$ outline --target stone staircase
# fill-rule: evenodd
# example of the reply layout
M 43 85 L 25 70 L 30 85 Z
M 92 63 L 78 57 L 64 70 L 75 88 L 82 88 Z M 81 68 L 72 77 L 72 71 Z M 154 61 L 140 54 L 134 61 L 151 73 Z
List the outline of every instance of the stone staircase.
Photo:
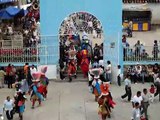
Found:
M 72 82 L 88 82 L 88 78 L 84 78 L 84 76 L 81 70 L 79 68 L 77 71 L 77 77 L 76 79 L 73 75 L 72 78 Z M 67 73 L 68 72 L 65 72 L 65 76 L 66 76 L 65 80 L 63 80 L 57 79 L 53 81 L 57 82 L 68 82 L 69 80 Z

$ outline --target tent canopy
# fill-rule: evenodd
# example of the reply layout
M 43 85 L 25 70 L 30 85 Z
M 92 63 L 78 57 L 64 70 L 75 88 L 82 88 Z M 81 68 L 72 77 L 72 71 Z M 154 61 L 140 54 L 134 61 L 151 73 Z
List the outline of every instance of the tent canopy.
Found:
M 14 2 L 16 0 L 0 0 L 0 4 L 6 4 L 4 3 Z
M 25 16 L 27 12 L 28 11 L 23 10 L 25 9 L 20 9 L 13 6 L 10 6 L 4 9 L 0 10 L 0 18 L 3 19 L 11 19 L 15 16 L 19 14 L 22 16 Z
M 17 16 L 21 16 L 22 17 L 27 15 L 28 11 L 23 9 L 22 9 L 15 15 Z
M 5 9 L 11 16 L 14 16 L 21 11 L 20 10 L 19 8 L 12 7 L 14 6 L 10 6 Z
M 10 14 L 3 10 L 1 10 L 0 13 L 0 18 L 3 19 L 11 19 L 12 17 Z

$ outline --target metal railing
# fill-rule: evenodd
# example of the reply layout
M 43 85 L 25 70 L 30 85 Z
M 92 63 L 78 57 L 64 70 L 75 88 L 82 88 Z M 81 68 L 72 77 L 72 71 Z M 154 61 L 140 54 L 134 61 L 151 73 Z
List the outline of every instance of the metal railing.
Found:
M 147 61 L 145 62 L 149 61 L 147 62 L 154 61 L 160 61 L 160 54 L 159 49 L 160 51 L 160 46 L 156 47 L 150 46 L 144 46 L 140 47 L 130 46 L 131 47 L 123 48 L 123 60 L 128 62 L 139 61 Z
M 23 64 L 27 62 L 30 63 L 43 64 L 48 65 L 58 63 L 57 59 L 55 63 L 55 61 L 58 57 L 59 51 L 57 51 L 57 47 L 59 46 L 50 46 L 44 45 L 42 46 L 33 47 L 13 48 L 0 48 L 0 63 L 21 63 Z
M 16 47 L 22 48 L 23 46 L 23 40 L 0 40 L 0 48 L 18 48 Z
M 0 62 L 2 63 L 19 62 L 23 63 L 28 62 L 37 62 L 39 61 L 38 52 L 38 48 L 34 47 L 29 47 L 31 48 L 1 48 L 0 51 Z

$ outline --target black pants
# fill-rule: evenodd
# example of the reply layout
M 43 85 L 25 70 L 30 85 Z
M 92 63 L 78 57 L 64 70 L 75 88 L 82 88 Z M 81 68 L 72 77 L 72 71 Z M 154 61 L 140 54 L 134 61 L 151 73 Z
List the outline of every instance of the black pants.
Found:
M 63 71 L 60 71 L 60 79 L 63 80 L 65 78 L 64 73 Z
M 6 116 L 8 120 L 12 120 L 13 118 L 13 110 L 9 111 L 7 109 L 6 114 Z
M 137 81 L 137 77 L 134 73 L 134 75 L 131 75 L 131 82 L 132 82 L 136 83 Z
M 148 77 L 148 81 L 153 83 L 154 81 L 154 79 L 152 75 L 149 75 Z
M 119 74 L 117 77 L 117 79 L 118 85 L 121 86 L 121 78 Z
M 12 82 L 13 84 L 12 80 L 13 82 L 13 77 L 8 75 L 7 78 L 8 88 L 12 88 Z
M 160 90 L 159 89 L 155 91 L 157 92 L 154 94 L 155 98 L 158 94 L 159 96 L 159 102 L 160 100 Z
M 136 80 L 137 78 L 138 82 L 141 82 L 142 81 L 141 78 L 140 74 L 137 74 Z
M 128 101 L 132 100 L 131 99 L 132 94 L 131 87 L 125 86 L 125 89 L 126 93 L 120 97 L 122 97 L 122 99 L 123 99 L 127 97 L 128 95 Z

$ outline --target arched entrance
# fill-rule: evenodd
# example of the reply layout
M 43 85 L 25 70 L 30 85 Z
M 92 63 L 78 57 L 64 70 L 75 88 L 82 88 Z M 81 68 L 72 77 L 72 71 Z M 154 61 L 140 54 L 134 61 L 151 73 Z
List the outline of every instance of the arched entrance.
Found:
M 105 52 L 104 56 L 104 60 L 106 61 L 108 60 L 112 61 L 113 69 L 117 69 L 117 64 L 123 64 L 123 60 L 121 44 L 121 40 L 122 18 L 122 3 L 121 1 L 113 0 L 110 1 L 106 0 L 102 0 L 100 1 L 96 0 L 92 0 L 92 4 L 89 0 L 77 0 L 75 1 L 71 0 L 67 0 L 69 1 L 63 0 L 58 1 L 52 0 L 54 1 L 41 1 L 40 3 L 41 7 L 40 13 L 41 11 L 41 34 L 43 37 L 41 38 L 42 44 L 43 46 L 47 46 L 51 45 L 55 46 L 50 48 L 52 52 L 47 52 L 47 50 L 44 50 L 44 55 L 40 55 L 40 64 L 45 64 L 49 62 L 44 62 L 46 59 L 50 61 L 51 61 L 49 65 L 54 65 L 54 71 L 57 67 L 57 63 L 59 58 L 58 50 L 59 46 L 59 37 L 53 37 L 59 34 L 59 27 L 61 23 L 66 16 L 71 13 L 73 13 L 76 11 L 87 11 L 88 13 L 92 13 L 100 20 L 103 25 L 103 31 L 105 35 L 104 45 L 105 47 L 104 52 Z M 56 76 L 56 71 L 55 71 L 53 76 Z M 45 58 L 46 54 L 49 57 Z M 55 56 L 54 57 L 50 57 L 51 55 Z M 46 16 L 47 13 L 52 13 L 47 15 Z M 53 42 L 47 42 L 51 40 Z
M 63 59 L 65 56 L 64 52 L 61 53 L 61 48 L 65 47 L 65 49 L 69 48 L 70 44 L 74 44 L 76 48 L 76 51 L 82 50 L 84 46 L 84 43 L 86 43 L 89 45 L 87 46 L 89 51 L 92 56 L 94 56 L 94 52 L 93 48 L 94 48 L 96 43 L 99 46 L 96 46 L 100 50 L 101 58 L 103 59 L 103 39 L 104 41 L 103 28 L 101 22 L 93 15 L 89 13 L 85 12 L 75 12 L 66 17 L 62 22 L 59 29 L 59 33 L 60 51 L 60 59 Z
M 79 57 L 82 53 L 84 49 L 88 51 L 88 57 L 91 62 L 93 60 L 95 56 L 99 59 L 103 59 L 103 42 L 104 38 L 102 26 L 100 21 L 93 15 L 89 13 L 85 12 L 76 12 L 69 15 L 69 16 L 64 19 L 60 26 L 59 31 L 60 49 L 60 59 L 67 64 L 70 62 L 68 62 L 70 59 L 70 49 L 71 45 L 73 45 L 76 52 L 75 57 L 76 62 L 77 60 L 76 68 L 79 69 L 79 66 L 82 64 L 80 62 L 83 56 Z

